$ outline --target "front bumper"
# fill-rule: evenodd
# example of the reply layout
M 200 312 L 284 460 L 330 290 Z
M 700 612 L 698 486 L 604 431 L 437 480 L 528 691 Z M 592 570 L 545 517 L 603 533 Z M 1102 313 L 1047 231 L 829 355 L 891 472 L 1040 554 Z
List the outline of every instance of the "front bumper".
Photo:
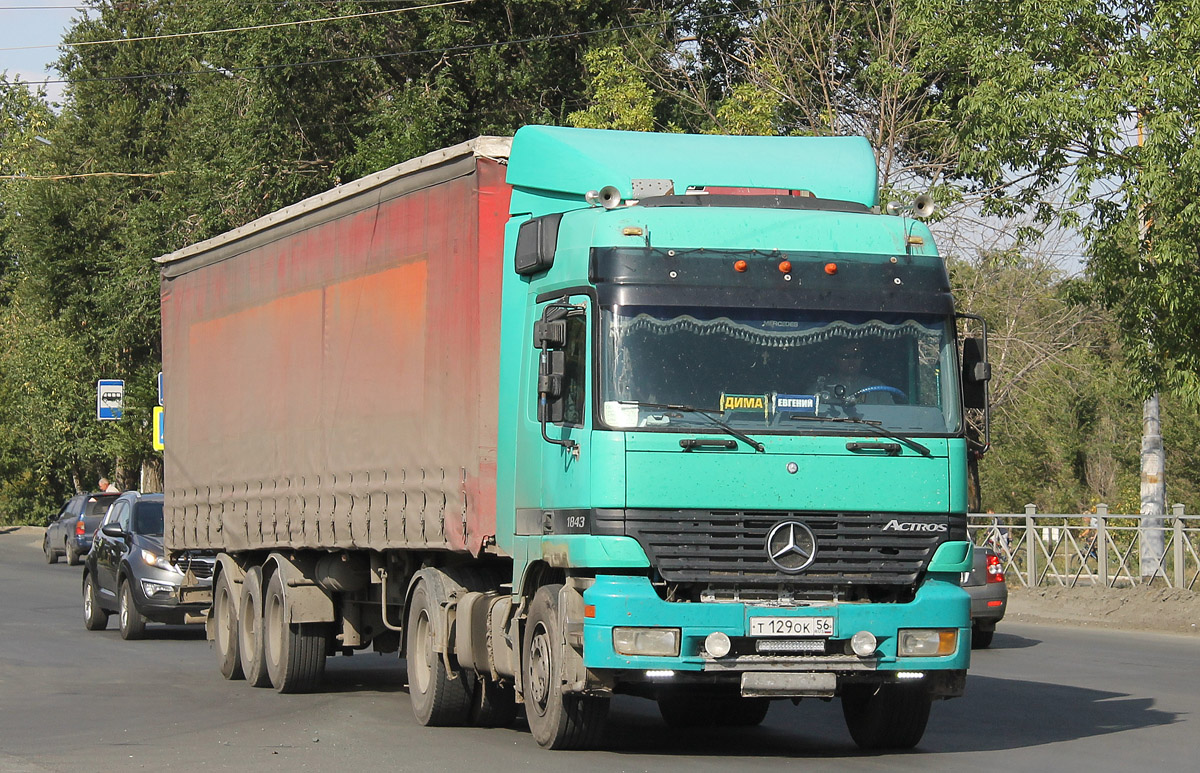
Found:
M 179 603 L 179 590 L 183 579 L 182 575 L 158 569 L 146 569 L 135 574 L 132 584 L 135 601 L 138 611 L 152 621 L 171 624 L 178 624 L 184 622 L 185 617 L 199 615 L 209 606 L 203 603 Z M 156 586 L 164 589 L 154 592 Z
M 818 681 L 825 685 L 854 681 L 881 682 L 923 672 L 960 672 L 938 680 L 941 695 L 959 695 L 970 656 L 969 596 L 957 584 L 955 574 L 930 575 L 910 603 L 835 603 L 794 607 L 770 607 L 741 603 L 672 603 L 661 600 L 646 577 L 600 575 L 583 594 L 585 604 L 595 610 L 583 623 L 583 663 L 589 670 L 614 672 L 616 682 L 650 682 L 669 670 L 673 679 L 713 682 L 741 681 L 744 689 L 747 674 L 826 674 Z M 833 631 L 823 655 L 766 655 L 753 652 L 754 638 L 749 636 L 751 616 L 833 617 Z M 679 656 L 622 656 L 613 647 L 613 628 L 619 626 L 677 628 L 681 631 Z M 936 657 L 897 657 L 896 647 L 900 629 L 929 628 L 957 631 L 957 643 L 952 654 Z M 704 650 L 705 638 L 715 632 L 723 633 L 742 646 L 723 658 L 714 658 Z M 876 652 L 866 657 L 856 656 L 842 645 L 859 631 L 870 631 L 877 640 Z

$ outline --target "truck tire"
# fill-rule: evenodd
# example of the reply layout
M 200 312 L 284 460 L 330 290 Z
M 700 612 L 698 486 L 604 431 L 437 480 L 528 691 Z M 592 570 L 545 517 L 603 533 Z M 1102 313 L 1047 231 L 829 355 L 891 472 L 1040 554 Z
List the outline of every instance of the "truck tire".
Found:
M 289 610 L 281 573 L 277 571 L 270 577 L 265 596 L 262 633 L 267 673 L 274 688 L 281 693 L 295 693 L 312 692 L 319 684 L 324 674 L 326 642 L 324 625 L 320 623 L 291 623 Z
M 435 650 L 434 643 L 436 631 L 433 616 L 438 608 L 438 601 L 428 582 L 423 580 L 415 588 L 409 605 L 406 628 L 406 655 L 410 698 L 415 716 L 423 726 L 459 726 L 468 724 L 472 695 L 466 674 L 450 672 L 442 655 Z
M 219 671 L 226 680 L 236 680 L 244 678 L 240 661 L 238 625 L 238 596 L 234 593 L 233 584 L 226 572 L 221 572 L 218 576 L 214 587 L 211 614 L 214 646 L 217 654 Z
M 495 728 L 511 726 L 516 716 L 517 711 L 514 686 L 510 683 L 502 683 L 483 676 L 477 676 L 474 681 L 469 717 L 471 725 L 477 727 Z
M 534 739 L 544 748 L 573 750 L 591 748 L 602 738 L 609 707 L 609 699 L 605 697 L 565 693 L 560 651 L 565 647 L 558 607 L 559 584 L 545 585 L 536 592 L 525 625 L 522 652 L 522 683 L 527 721 Z
M 842 699 L 843 714 L 851 736 L 859 748 L 866 750 L 897 749 L 911 749 L 919 743 L 923 735 L 929 716 L 932 700 L 927 690 L 921 685 L 886 684 L 881 686 L 867 685 L 849 685 L 843 690 Z
M 676 728 L 720 727 L 750 727 L 761 724 L 770 708 L 770 700 L 765 698 L 744 698 L 736 695 L 728 696 L 697 695 L 685 693 L 667 693 L 659 696 L 657 700 L 661 716 L 668 726 Z
M 266 667 L 262 633 L 263 627 L 263 597 L 261 568 L 256 566 L 246 571 L 240 596 L 238 620 L 238 651 L 241 670 L 249 684 L 254 687 L 268 687 L 271 683 Z
M 89 574 L 85 576 L 83 587 L 83 604 L 85 628 L 90 631 L 98 631 L 107 629 L 109 614 L 99 607 L 97 593 L 93 577 Z
M 80 554 L 69 541 L 63 545 L 67 563 L 70 566 L 76 566 L 80 564 Z
M 56 551 L 54 551 L 50 544 L 48 536 L 43 539 L 43 549 L 45 556 L 46 564 L 57 564 L 59 556 Z
M 128 640 L 135 640 L 143 637 L 146 625 L 146 619 L 137 609 L 131 585 L 129 580 L 123 580 L 120 585 L 119 592 L 119 610 L 118 615 L 120 632 L 123 639 Z

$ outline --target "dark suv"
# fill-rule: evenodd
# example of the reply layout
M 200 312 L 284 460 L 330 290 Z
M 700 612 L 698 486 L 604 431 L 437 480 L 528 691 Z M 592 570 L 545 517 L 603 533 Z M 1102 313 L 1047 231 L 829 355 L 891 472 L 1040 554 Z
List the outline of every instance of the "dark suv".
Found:
M 98 530 L 86 559 L 83 580 L 83 598 L 85 625 L 88 630 L 103 630 L 107 625 L 109 615 L 115 612 L 119 616 L 121 636 L 126 639 L 140 638 L 148 621 L 176 624 L 184 623 L 189 615 L 198 615 L 206 609 L 206 604 L 179 603 L 179 590 L 185 579 L 184 569 L 168 561 L 163 546 L 163 495 L 125 492 L 111 505 Z M 199 586 L 210 585 L 214 562 L 211 557 L 188 555 L 190 574 Z
M 82 556 L 87 554 L 92 544 L 93 535 L 110 504 L 117 498 L 118 494 L 97 492 L 76 495 L 66 502 L 58 513 L 50 518 L 44 534 L 43 547 L 47 563 L 57 563 L 60 556 L 65 556 L 69 565 L 79 565 Z

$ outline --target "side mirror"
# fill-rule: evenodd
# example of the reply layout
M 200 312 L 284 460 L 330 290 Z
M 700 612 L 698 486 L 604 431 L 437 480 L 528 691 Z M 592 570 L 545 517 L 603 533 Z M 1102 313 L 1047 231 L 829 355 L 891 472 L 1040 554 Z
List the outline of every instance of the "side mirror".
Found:
M 534 325 L 534 349 L 553 350 L 562 349 L 566 343 L 566 323 L 565 319 L 547 319 L 536 321 Z
M 982 338 L 968 338 L 963 341 L 962 374 L 964 404 L 965 408 L 984 410 L 987 406 L 986 384 L 991 379 L 991 368 L 985 357 L 985 344 Z
M 101 527 L 101 532 L 105 535 L 117 539 L 127 539 L 129 535 L 116 523 L 109 523 Z
M 565 377 L 565 352 L 545 350 L 540 354 L 538 382 L 538 420 L 543 423 L 554 423 L 563 421 L 565 413 L 563 399 L 563 381 Z
M 534 218 L 522 224 L 519 228 L 514 254 L 514 269 L 517 274 L 527 276 L 548 270 L 553 265 L 562 213 L 557 213 Z

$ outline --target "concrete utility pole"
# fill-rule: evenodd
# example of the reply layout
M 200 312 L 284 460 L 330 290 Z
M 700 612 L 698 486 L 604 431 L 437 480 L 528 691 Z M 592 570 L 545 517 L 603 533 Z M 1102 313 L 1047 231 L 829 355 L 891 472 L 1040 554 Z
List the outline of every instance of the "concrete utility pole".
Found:
M 1164 573 L 1163 560 L 1165 550 L 1163 524 L 1163 517 L 1165 513 L 1165 454 L 1162 440 L 1159 407 L 1159 395 L 1156 393 L 1143 404 L 1143 435 L 1141 449 L 1140 501 L 1141 524 L 1140 573 L 1144 582 Z
M 1143 434 L 1141 450 L 1140 501 L 1140 572 L 1143 582 L 1147 582 L 1163 572 L 1163 558 L 1165 551 L 1163 524 L 1163 517 L 1165 513 L 1165 456 L 1161 432 L 1159 393 L 1155 392 L 1143 405 Z M 1144 111 L 1138 110 L 1138 147 L 1144 146 Z M 1146 243 L 1147 225 L 1143 206 L 1140 227 L 1140 248 Z M 1153 254 L 1147 256 L 1153 262 Z

